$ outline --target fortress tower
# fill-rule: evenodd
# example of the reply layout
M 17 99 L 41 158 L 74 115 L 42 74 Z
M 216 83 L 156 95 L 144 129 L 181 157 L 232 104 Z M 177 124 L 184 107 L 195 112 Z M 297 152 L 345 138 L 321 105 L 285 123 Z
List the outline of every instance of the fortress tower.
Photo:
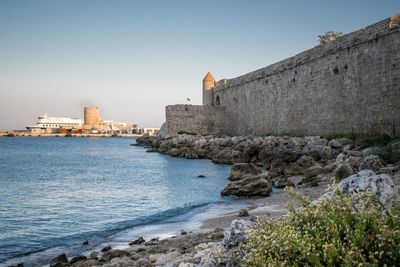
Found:
M 86 126 L 90 126 L 91 128 L 95 128 L 99 126 L 100 122 L 100 108 L 98 107 L 85 107 L 84 110 L 84 125 Z
M 213 105 L 213 89 L 215 86 L 216 81 L 212 74 L 209 71 L 205 77 L 204 76 L 203 83 L 203 106 L 208 105 Z

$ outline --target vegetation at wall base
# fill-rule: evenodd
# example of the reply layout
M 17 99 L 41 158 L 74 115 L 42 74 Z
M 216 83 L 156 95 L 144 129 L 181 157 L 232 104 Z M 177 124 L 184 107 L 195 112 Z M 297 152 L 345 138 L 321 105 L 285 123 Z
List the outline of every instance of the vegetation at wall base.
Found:
M 242 264 L 246 266 L 400 266 L 400 209 L 396 208 L 388 210 L 381 205 L 374 196 L 370 195 L 354 198 L 347 197 L 339 193 L 332 199 L 324 199 L 316 205 L 294 191 L 289 191 L 301 208 L 297 209 L 290 207 L 288 216 L 272 220 L 260 220 L 249 235 L 249 240 L 243 249 L 247 252 Z

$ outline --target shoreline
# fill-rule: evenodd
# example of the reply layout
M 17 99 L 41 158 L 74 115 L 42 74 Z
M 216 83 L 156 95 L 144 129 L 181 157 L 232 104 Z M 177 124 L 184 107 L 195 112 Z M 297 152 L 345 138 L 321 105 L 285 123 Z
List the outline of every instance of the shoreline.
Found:
M 370 168 L 382 172 L 389 172 L 395 167 L 383 163 L 370 147 L 361 149 L 345 138 L 328 140 L 317 137 L 293 138 L 272 137 L 248 139 L 244 137 L 223 138 L 180 136 L 167 138 L 163 140 L 153 139 L 142 140 L 138 145 L 148 147 L 150 152 L 159 152 L 172 156 L 190 159 L 210 159 L 217 164 L 237 164 L 241 169 L 236 170 L 242 177 L 232 178 L 234 168 L 231 169 L 230 185 L 241 193 L 242 185 L 235 188 L 236 181 L 245 181 L 250 184 L 256 179 L 269 179 L 262 185 L 270 190 L 265 197 L 237 198 L 231 199 L 231 203 L 241 204 L 225 210 L 208 208 L 205 216 L 204 211 L 189 218 L 176 228 L 163 235 L 159 232 L 153 231 L 144 238 L 136 235 L 136 239 L 122 246 L 101 247 L 104 243 L 96 248 L 97 251 L 84 253 L 76 257 L 67 259 L 64 266 L 76 266 L 85 267 L 99 265 L 112 267 L 117 266 L 160 266 L 171 263 L 176 264 L 170 266 L 193 266 L 212 262 L 221 256 L 215 255 L 230 235 L 229 233 L 238 222 L 242 224 L 251 224 L 259 218 L 271 219 L 283 216 L 288 212 L 286 205 L 291 203 L 291 196 L 283 188 L 288 185 L 294 187 L 296 191 L 314 201 L 326 193 L 337 180 L 338 175 L 350 175 L 360 169 Z M 250 173 L 249 165 L 264 173 Z M 238 215 L 245 208 L 245 215 Z M 165 223 L 155 223 L 162 227 Z M 182 225 L 188 225 L 179 230 Z M 222 260 L 231 261 L 226 258 Z
M 26 133 L 0 133 L 0 138 L 3 137 L 7 137 L 11 138 L 16 137 L 26 138 L 33 137 L 61 137 L 59 138 L 66 137 L 95 137 L 99 138 L 110 137 L 114 137 L 133 138 L 139 138 L 144 136 L 141 134 L 118 134 L 118 136 L 113 136 L 113 134 L 69 134 L 71 135 L 65 134 L 46 134 Z M 11 134 L 12 136 L 9 135 Z

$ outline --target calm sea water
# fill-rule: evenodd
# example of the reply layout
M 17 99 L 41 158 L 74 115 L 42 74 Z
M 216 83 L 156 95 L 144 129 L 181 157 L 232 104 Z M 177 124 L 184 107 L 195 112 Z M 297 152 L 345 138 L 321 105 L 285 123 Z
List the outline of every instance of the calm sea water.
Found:
M 115 138 L 0 138 L 0 266 L 22 261 L 31 266 L 42 265 L 58 252 L 66 252 L 71 256 L 98 248 L 107 243 L 111 243 L 115 246 L 121 246 L 136 236 L 157 233 L 161 234 L 187 226 L 187 222 L 200 214 L 209 212 L 210 205 L 228 201 L 221 198 L 219 193 L 227 183 L 227 178 L 230 167 L 226 165 L 216 165 L 208 160 L 188 160 L 155 153 L 146 153 L 146 148 L 131 146 L 135 139 Z M 90 246 L 81 246 L 83 240 L 89 240 Z M 206 175 L 206 178 L 198 178 L 197 175 Z

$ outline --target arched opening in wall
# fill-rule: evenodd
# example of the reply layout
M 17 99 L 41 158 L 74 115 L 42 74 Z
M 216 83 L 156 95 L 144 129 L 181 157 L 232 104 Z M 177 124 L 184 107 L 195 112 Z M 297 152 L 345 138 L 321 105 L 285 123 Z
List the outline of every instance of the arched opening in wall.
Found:
M 220 104 L 220 98 L 221 97 L 217 96 L 215 102 L 215 103 L 218 107 Z

